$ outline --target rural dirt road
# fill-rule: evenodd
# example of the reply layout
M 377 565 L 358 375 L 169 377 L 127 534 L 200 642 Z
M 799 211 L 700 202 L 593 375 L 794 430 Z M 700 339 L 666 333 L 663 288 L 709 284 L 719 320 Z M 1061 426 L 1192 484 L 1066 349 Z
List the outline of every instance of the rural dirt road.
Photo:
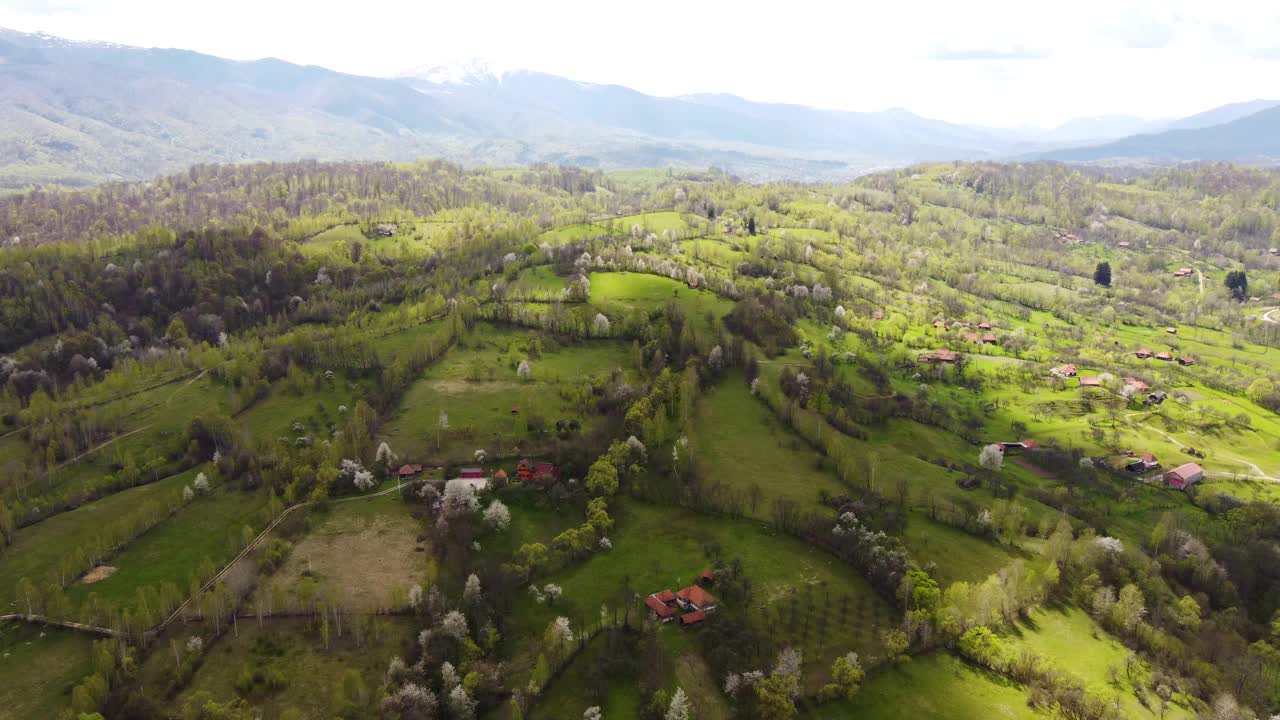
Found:
M 1280 307 L 1272 307 L 1270 308 L 1265 308 L 1265 310 L 1261 317 L 1264 322 L 1275 323 L 1280 322 L 1280 321 L 1273 316 L 1276 312 L 1280 311 Z
M 1220 471 L 1205 471 L 1205 476 L 1222 479 L 1251 479 L 1272 482 L 1280 482 L 1280 478 L 1267 475 L 1260 467 L 1253 463 L 1237 457 L 1226 455 L 1227 459 L 1240 463 L 1250 468 L 1253 472 L 1249 474 Z M 1134 424 L 1160 435 L 1180 449 L 1185 449 L 1187 446 L 1168 433 L 1145 423 L 1138 422 Z M 1131 413 L 1125 416 L 1126 421 L 1142 413 Z

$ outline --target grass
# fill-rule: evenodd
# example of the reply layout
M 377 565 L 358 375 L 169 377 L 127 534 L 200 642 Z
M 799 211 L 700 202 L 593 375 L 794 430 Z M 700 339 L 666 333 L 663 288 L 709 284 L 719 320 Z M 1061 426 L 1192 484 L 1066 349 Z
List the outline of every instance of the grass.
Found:
M 92 639 L 87 635 L 68 630 L 54 629 L 19 623 L 0 624 L 0 720 L 27 720 L 33 718 L 54 718 L 70 706 L 71 690 L 92 671 Z
M 293 546 L 285 563 L 265 582 L 259 592 L 278 592 L 292 598 L 308 597 L 341 599 L 343 606 L 359 611 L 376 611 L 397 608 L 393 598 L 405 598 L 410 584 L 416 582 L 424 584 L 434 578 L 434 568 L 428 552 L 414 550 L 423 546 L 417 539 L 423 531 L 419 523 L 411 517 L 398 494 L 392 493 L 381 497 L 333 505 L 328 512 L 313 519 L 314 527 Z
M 276 383 L 268 393 L 240 416 L 241 424 L 255 435 L 265 438 L 290 437 L 309 435 L 317 437 L 328 437 L 333 429 L 344 422 L 344 414 L 338 409 L 344 405 L 349 410 L 364 393 L 364 388 L 359 383 L 351 383 L 339 377 L 333 381 L 311 385 L 300 394 L 291 394 L 284 389 L 281 383 Z M 303 427 L 301 434 L 294 429 L 294 423 L 301 423 Z
M 963 531 L 931 520 L 923 514 L 913 512 L 902 535 L 902 539 L 911 557 L 923 567 L 933 564 L 932 574 L 943 588 L 956 581 L 980 581 L 1004 567 L 1024 553 L 972 535 Z
M 747 497 L 752 487 L 759 487 L 760 502 L 753 508 L 749 503 L 746 508 L 753 516 L 768 520 L 771 516 L 771 508 L 776 500 L 789 498 L 805 509 L 819 509 L 818 492 L 823 489 L 835 496 L 847 492 L 830 471 L 821 468 L 822 456 L 786 428 L 761 401 L 751 395 L 741 373 L 733 370 L 701 397 L 698 404 L 691 442 L 696 465 L 707 482 L 724 482 Z
M 828 703 L 806 711 L 800 716 L 808 720 L 843 720 L 850 717 L 865 720 L 898 720 L 902 718 L 928 718 L 932 720 L 1047 720 L 1051 715 L 1038 713 L 1027 706 L 1025 693 L 1019 686 L 1000 676 L 974 667 L 946 653 L 935 653 L 914 659 L 873 677 L 852 700 Z
M 73 603 L 85 602 L 93 594 L 119 608 L 137 607 L 139 588 L 157 587 L 171 582 L 185 597 L 192 574 L 206 559 L 219 568 L 233 557 L 244 545 L 244 527 L 252 527 L 256 532 L 265 524 L 266 496 L 262 491 L 245 492 L 225 486 L 215 488 L 208 496 L 198 497 L 169 518 L 136 539 L 108 562 L 118 570 L 108 578 L 91 585 L 75 584 L 69 593 Z
M 752 621 L 773 633 L 785 632 L 791 641 L 802 635 L 801 626 L 810 625 L 810 632 L 801 643 L 813 667 L 825 670 L 835 656 L 853 650 L 867 654 L 878 648 L 878 630 L 892 623 L 892 611 L 852 568 L 811 546 L 752 521 L 703 516 L 672 508 L 619 500 L 610 508 L 617 524 L 612 538 L 613 550 L 599 553 L 573 568 L 541 581 L 561 584 L 564 595 L 557 606 L 538 605 L 524 593 L 515 603 L 510 636 L 523 643 L 540 636 L 542 631 L 557 615 L 565 615 L 578 626 L 583 619 L 594 620 L 602 604 L 616 606 L 620 588 L 625 578 L 634 592 L 644 595 L 664 589 L 676 590 L 691 583 L 696 574 L 709 563 L 703 548 L 718 543 L 726 560 L 740 559 L 753 587 Z M 512 665 L 516 673 L 527 673 L 536 657 L 535 648 L 528 644 L 518 649 Z M 827 632 L 816 631 L 829 595 Z M 793 593 L 797 604 L 797 627 L 788 629 Z M 842 623 L 838 609 L 847 595 L 849 612 Z M 776 614 L 787 611 L 787 620 L 779 621 Z
M 22 577 L 28 577 L 40 586 L 46 574 L 56 573 L 61 559 L 93 540 L 103 522 L 121 517 L 140 508 L 144 504 L 154 499 L 178 501 L 182 487 L 191 480 L 188 472 L 149 484 L 125 490 L 19 530 L 12 545 L 4 549 L 0 559 L 0 590 L 7 596 Z
M 298 710 L 306 718 L 337 717 L 340 709 L 334 702 L 335 689 L 346 670 L 359 672 L 372 706 L 388 662 L 393 655 L 407 656 L 416 635 L 416 624 L 408 619 L 362 615 L 370 625 L 363 633 L 364 643 L 357 642 L 352 627 L 346 626 L 341 637 L 334 631 L 328 649 L 321 638 L 319 628 L 302 619 L 276 619 L 267 621 L 260 627 L 254 622 L 239 624 L 238 634 L 226 633 L 207 653 L 207 657 L 187 688 L 172 702 L 171 711 L 179 710 L 186 698 L 201 690 L 208 691 L 216 699 L 224 702 L 239 696 L 235 687 L 237 677 L 244 668 L 268 666 L 282 673 L 285 685 L 277 692 L 251 698 L 250 703 L 261 711 L 264 720 L 275 720 L 289 707 Z M 164 652 L 156 652 L 149 660 L 143 676 L 159 674 L 155 665 L 172 661 Z
M 1125 718 L 1160 718 L 1159 712 L 1143 707 L 1133 692 L 1135 687 L 1147 684 L 1152 669 L 1144 662 L 1138 662 L 1131 681 L 1125 674 L 1125 660 L 1132 652 L 1115 638 L 1107 634 L 1081 609 L 1069 606 L 1034 610 L 1028 621 L 1018 626 L 1013 634 L 1005 639 L 1015 647 L 1025 647 L 1048 659 L 1052 664 L 1076 677 L 1084 686 L 1121 699 Z M 1183 707 L 1171 703 L 1165 718 L 1175 720 L 1194 716 Z M 1120 683 L 1110 681 L 1109 667 L 1117 667 Z M 1157 699 L 1148 692 L 1149 701 L 1155 706 Z
M 695 330 L 706 337 L 718 329 L 720 319 L 732 309 L 733 303 L 708 291 L 690 289 L 683 283 L 660 276 L 628 272 L 604 273 L 591 273 L 591 303 L 611 316 L 622 314 L 638 309 L 646 311 L 661 309 L 670 301 L 674 301 L 684 312 L 688 320 L 693 322 Z

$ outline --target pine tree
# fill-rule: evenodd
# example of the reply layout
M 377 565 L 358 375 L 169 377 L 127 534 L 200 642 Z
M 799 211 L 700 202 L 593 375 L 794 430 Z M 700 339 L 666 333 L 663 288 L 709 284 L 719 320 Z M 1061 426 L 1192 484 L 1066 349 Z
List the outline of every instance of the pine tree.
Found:
M 1110 266 L 1108 262 L 1104 261 L 1098 263 L 1095 269 L 1094 276 L 1094 282 L 1099 285 L 1105 287 L 1110 287 L 1111 283 L 1112 275 Z

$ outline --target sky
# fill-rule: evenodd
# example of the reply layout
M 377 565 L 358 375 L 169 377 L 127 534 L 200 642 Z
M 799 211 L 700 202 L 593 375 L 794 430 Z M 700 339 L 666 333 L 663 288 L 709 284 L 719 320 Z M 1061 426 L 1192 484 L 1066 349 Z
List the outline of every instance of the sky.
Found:
M 1072 118 L 1124 113 L 1150 119 L 1181 117 L 1229 102 L 1280 98 L 1280 3 L 1267 0 L 969 0 L 877 0 L 775 0 L 519 1 L 261 0 L 0 0 L 0 27 L 148 47 L 179 47 L 240 60 L 271 57 L 363 75 L 392 76 L 413 68 L 455 64 L 477 57 L 497 68 L 535 70 L 591 82 L 621 84 L 656 96 L 719 91 L 755 100 L 864 111 L 901 107 L 932 118 L 967 124 L 1052 127 Z

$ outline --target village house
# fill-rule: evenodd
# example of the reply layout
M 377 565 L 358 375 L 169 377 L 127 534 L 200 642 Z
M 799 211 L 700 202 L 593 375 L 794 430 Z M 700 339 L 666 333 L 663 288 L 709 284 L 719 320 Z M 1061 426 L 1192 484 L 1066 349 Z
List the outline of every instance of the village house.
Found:
M 1189 277 L 1195 273 L 1193 268 L 1184 266 L 1178 270 L 1173 273 L 1173 276 L 1178 278 Z
M 983 321 L 978 324 L 978 329 L 983 330 L 992 330 L 992 325 L 987 321 Z
M 527 459 L 522 459 L 517 467 L 517 479 L 524 481 L 532 481 L 545 484 L 551 484 L 558 480 L 560 471 L 557 465 L 545 462 L 532 462 Z
M 1078 381 L 1080 387 L 1101 387 L 1102 383 L 1098 376 L 1081 376 Z
M 1190 356 L 1179 356 L 1176 361 L 1179 365 L 1186 366 L 1190 366 L 1194 365 L 1198 362 L 1194 357 Z
M 399 468 L 396 473 L 401 479 L 412 478 L 422 471 L 423 466 L 419 464 L 406 464 Z
M 1152 358 L 1153 354 L 1151 350 L 1146 348 L 1141 348 L 1136 350 L 1134 354 L 1139 359 L 1147 359 Z
M 1155 359 L 1162 361 L 1172 361 L 1173 358 L 1170 352 L 1163 351 L 1154 355 Z
M 1118 243 L 1118 247 L 1121 248 L 1129 248 L 1133 245 L 1128 241 L 1122 241 Z
M 707 614 L 705 611 L 700 610 L 684 614 L 680 618 L 680 624 L 683 626 L 688 626 L 700 623 L 706 620 Z
M 998 344 L 998 339 L 993 333 L 987 333 L 983 335 L 981 340 L 983 344 Z
M 924 362 L 931 363 L 956 363 L 960 354 L 945 348 L 941 348 L 933 351 L 922 354 L 919 359 Z
M 487 477 L 483 469 L 476 467 L 466 467 L 460 469 L 459 477 L 463 479 L 481 479 Z
M 1025 439 L 1017 442 L 1000 442 L 998 445 L 1002 453 L 1012 454 L 1022 450 L 1033 450 L 1041 448 L 1035 440 L 1029 439 Z
M 698 585 L 691 585 L 676 592 L 676 601 L 680 608 L 686 611 L 693 611 L 712 612 L 717 606 L 717 598 Z
M 1147 392 L 1151 390 L 1151 386 L 1143 381 L 1133 377 L 1123 377 L 1123 382 L 1126 387 L 1132 387 L 1134 392 Z
M 699 581 L 708 584 L 714 583 L 715 579 L 715 573 L 714 569 L 708 567 L 703 569 L 699 576 Z
M 657 619 L 661 622 L 669 622 L 676 616 L 676 611 L 672 604 L 674 601 L 675 595 L 669 590 L 665 590 L 660 593 L 651 594 L 644 599 L 645 604 Z M 669 597 L 669 600 L 665 600 L 664 597 Z
M 1057 377 L 1069 378 L 1077 376 L 1077 369 L 1075 365 L 1071 364 L 1065 364 L 1051 369 L 1050 373 Z
M 1146 400 L 1146 405 L 1158 405 L 1163 403 L 1167 398 L 1167 393 L 1164 391 L 1156 391 L 1149 394 Z
M 1196 463 L 1186 463 L 1166 473 L 1163 477 L 1165 483 L 1170 487 L 1177 489 L 1183 490 L 1203 479 L 1204 473 L 1203 469 Z
M 1168 327 L 1164 330 L 1169 334 L 1174 334 L 1176 335 L 1178 331 L 1177 328 L 1173 327 Z
M 1125 468 L 1131 472 L 1144 472 L 1158 467 L 1158 459 L 1150 452 L 1145 452 Z

